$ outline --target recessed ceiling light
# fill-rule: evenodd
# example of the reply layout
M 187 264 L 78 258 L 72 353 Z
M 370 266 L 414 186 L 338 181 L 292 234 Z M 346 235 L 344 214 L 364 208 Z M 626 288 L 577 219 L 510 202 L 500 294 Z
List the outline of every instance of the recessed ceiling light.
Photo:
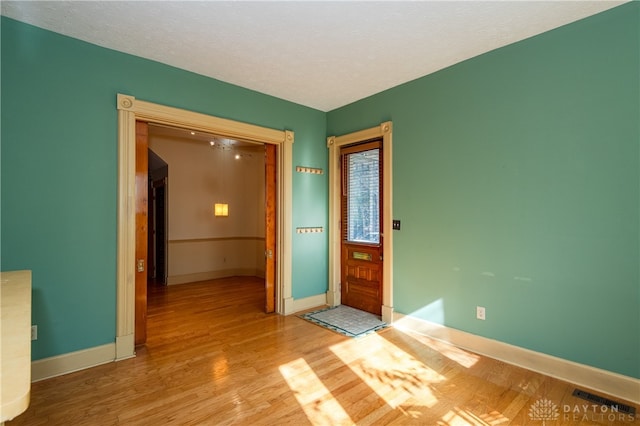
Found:
M 195 135 L 196 133 L 192 131 L 191 132 L 190 131 L 191 135 Z

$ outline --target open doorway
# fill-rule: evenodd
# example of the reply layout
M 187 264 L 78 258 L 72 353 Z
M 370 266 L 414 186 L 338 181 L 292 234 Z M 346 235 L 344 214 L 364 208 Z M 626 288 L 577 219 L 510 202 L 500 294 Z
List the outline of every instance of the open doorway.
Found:
M 146 206 L 147 212 L 137 212 L 138 216 L 147 218 L 146 223 L 137 225 L 137 229 L 147 228 L 146 236 L 137 235 L 137 240 L 144 238 L 146 242 L 146 282 L 136 286 L 136 301 L 147 301 L 146 294 L 140 294 L 148 290 L 150 285 L 189 283 L 238 276 L 260 277 L 265 283 L 265 313 L 275 312 L 275 228 L 277 212 L 276 205 L 276 154 L 274 145 L 227 138 L 205 132 L 139 122 L 137 127 L 147 128 L 138 135 L 147 135 L 145 144 L 148 154 L 147 191 L 136 190 L 137 206 Z M 146 341 L 146 305 L 136 306 L 136 346 Z M 218 212 L 219 203 L 224 203 L 224 212 Z
M 154 285 L 167 285 L 167 229 L 168 225 L 167 216 L 167 200 L 168 164 L 158 155 L 148 148 L 149 164 L 148 178 L 149 183 L 148 190 L 148 234 L 147 279 L 149 284 Z
M 151 123 L 169 125 L 180 128 L 189 128 L 260 143 L 274 147 L 277 182 L 275 186 L 276 202 L 274 247 L 275 275 L 273 289 L 275 293 L 275 312 L 286 315 L 295 312 L 291 280 L 292 246 L 292 175 L 294 132 L 287 130 L 280 130 L 222 118 L 141 100 L 129 95 L 118 94 L 116 107 L 118 111 L 118 210 L 117 233 L 117 301 L 116 348 L 115 360 L 122 360 L 135 355 L 136 275 L 138 259 L 136 255 L 136 121 L 141 120 Z

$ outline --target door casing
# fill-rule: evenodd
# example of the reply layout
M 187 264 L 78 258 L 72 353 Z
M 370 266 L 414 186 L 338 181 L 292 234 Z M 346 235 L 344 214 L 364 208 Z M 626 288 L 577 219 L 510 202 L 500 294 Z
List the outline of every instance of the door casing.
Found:
M 277 244 L 276 240 L 277 230 L 277 225 L 274 220 L 277 216 L 277 154 L 275 145 L 265 145 L 265 231 L 265 289 L 266 293 L 265 308 L 266 313 L 271 313 L 275 311 L 276 300 L 275 293 L 275 283 L 277 259 L 276 255 L 277 251 Z
M 382 123 L 378 126 L 339 136 L 331 136 L 326 139 L 329 152 L 329 288 L 327 294 L 327 303 L 331 306 L 340 305 L 341 255 L 341 233 L 340 229 L 341 213 L 341 183 L 340 160 L 340 147 L 381 138 L 383 146 L 383 223 L 383 285 L 382 304 L 381 309 L 383 321 L 391 324 L 393 319 L 393 245 L 392 222 L 393 214 L 392 207 L 393 203 L 392 192 L 392 121 Z
M 278 197 L 277 216 L 276 255 L 279 260 L 276 265 L 276 312 L 287 315 L 294 311 L 291 283 L 292 204 L 292 145 L 294 141 L 294 132 L 287 130 L 277 130 L 139 100 L 130 95 L 118 94 L 117 98 L 118 120 L 118 177 L 117 272 L 116 352 L 115 359 L 120 360 L 135 356 L 134 336 L 135 314 L 135 171 L 135 134 L 136 120 L 216 134 L 226 137 L 277 145 L 277 150 Z
M 148 274 L 147 270 L 148 266 L 148 123 L 141 121 L 136 121 L 136 154 L 135 158 L 136 168 L 135 198 L 136 212 L 136 246 L 135 296 L 134 345 L 140 345 L 146 343 L 147 292 Z

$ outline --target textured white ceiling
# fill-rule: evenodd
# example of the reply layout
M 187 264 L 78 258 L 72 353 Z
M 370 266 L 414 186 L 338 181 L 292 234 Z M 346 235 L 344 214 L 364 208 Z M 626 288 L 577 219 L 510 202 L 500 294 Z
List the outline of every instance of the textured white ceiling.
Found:
M 263 1 L 3 1 L 0 6 L 2 15 L 98 45 L 167 64 L 324 111 L 328 111 L 449 66 L 472 57 L 614 7 L 627 1 L 357 1 L 287 1 L 283 2 Z

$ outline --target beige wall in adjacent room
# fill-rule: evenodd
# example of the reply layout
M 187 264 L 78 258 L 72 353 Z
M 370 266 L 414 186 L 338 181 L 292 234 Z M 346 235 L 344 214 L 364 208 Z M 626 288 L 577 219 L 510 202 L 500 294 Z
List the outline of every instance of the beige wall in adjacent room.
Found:
M 150 135 L 149 147 L 168 164 L 169 173 L 167 186 L 168 204 L 168 284 L 175 284 L 236 275 L 251 275 L 264 276 L 264 237 L 265 233 L 264 188 L 264 147 L 260 145 L 220 148 L 212 148 L 209 143 Z M 217 201 L 229 203 L 229 217 L 214 217 L 213 206 Z M 240 154 L 240 159 L 235 159 L 235 154 Z

